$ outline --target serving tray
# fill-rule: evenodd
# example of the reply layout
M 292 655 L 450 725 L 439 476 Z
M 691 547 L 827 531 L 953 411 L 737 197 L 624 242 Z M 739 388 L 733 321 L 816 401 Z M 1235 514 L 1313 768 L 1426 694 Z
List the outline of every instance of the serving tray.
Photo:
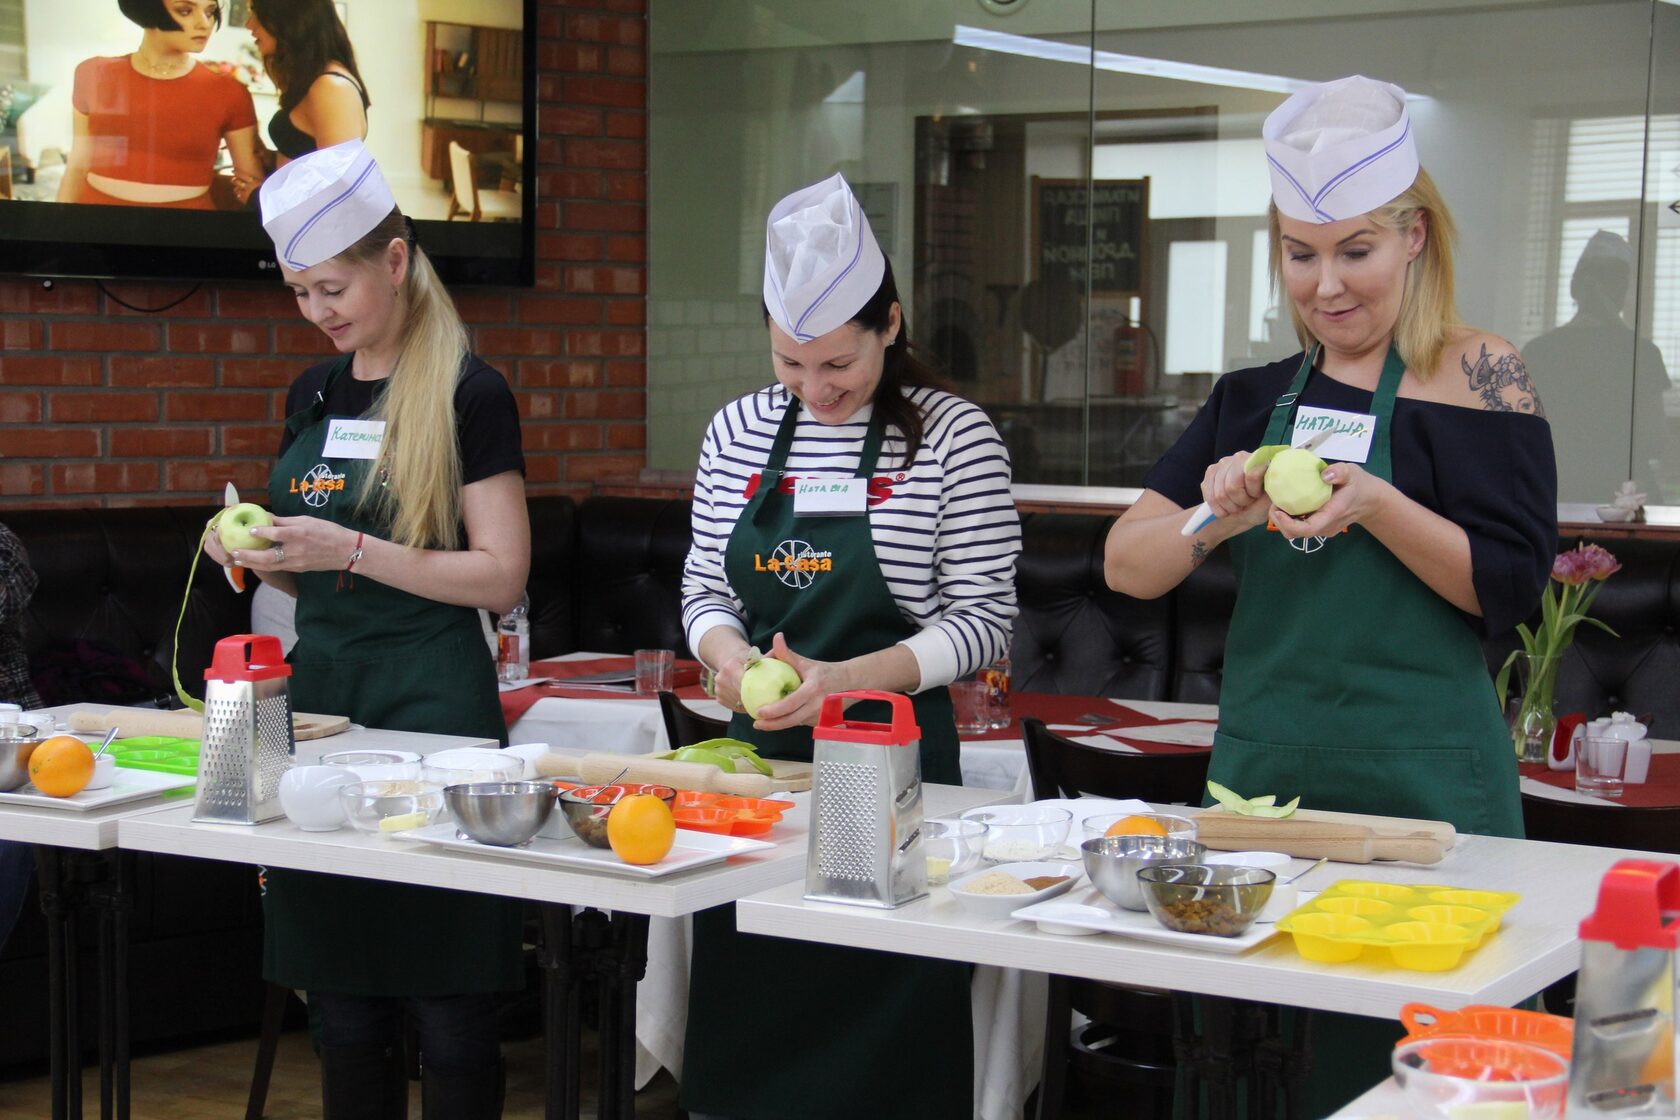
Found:
M 656 864 L 643 866 L 625 863 L 610 850 L 589 846 L 573 835 L 560 839 L 539 835 L 524 847 L 505 847 L 483 844 L 458 835 L 455 822 L 447 822 L 393 834 L 397 837 L 419 841 L 440 847 L 491 857 L 553 866 L 558 865 L 641 878 L 656 878 L 721 862 L 737 855 L 773 849 L 776 845 L 772 842 L 677 829 L 671 852 Z
M 41 793 L 30 783 L 13 791 L 0 793 L 0 805 L 16 804 L 72 811 L 88 811 L 152 797 L 174 790 L 193 787 L 197 776 L 129 769 L 117 767 L 111 787 L 95 790 L 84 790 L 69 797 L 54 797 Z
M 1012 918 L 1113 934 L 1135 939 L 1169 944 L 1222 954 L 1240 954 L 1270 939 L 1277 931 L 1274 925 L 1255 922 L 1241 936 L 1229 937 L 1179 932 L 1162 927 L 1150 913 L 1117 909 L 1092 887 L 1078 892 L 1025 907 L 1011 913 Z

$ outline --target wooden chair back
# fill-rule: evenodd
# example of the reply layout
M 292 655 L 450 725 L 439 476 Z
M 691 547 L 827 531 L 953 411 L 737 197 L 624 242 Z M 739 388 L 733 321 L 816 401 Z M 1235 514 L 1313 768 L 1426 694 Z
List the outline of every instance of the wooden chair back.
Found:
M 1177 749 L 1172 753 L 1129 754 L 1087 746 L 1052 732 L 1038 719 L 1028 718 L 1021 720 L 1035 799 L 1074 797 L 1084 794 L 1116 798 L 1137 798 L 1156 803 L 1201 805 L 1211 755 L 1209 751 Z
M 724 737 L 728 732 L 728 724 L 698 714 L 687 708 L 673 692 L 663 690 L 658 695 L 663 720 L 671 749 L 687 746 L 709 739 Z
M 1528 839 L 1680 854 L 1680 807 L 1596 806 L 1525 794 L 1521 798 L 1525 832 Z

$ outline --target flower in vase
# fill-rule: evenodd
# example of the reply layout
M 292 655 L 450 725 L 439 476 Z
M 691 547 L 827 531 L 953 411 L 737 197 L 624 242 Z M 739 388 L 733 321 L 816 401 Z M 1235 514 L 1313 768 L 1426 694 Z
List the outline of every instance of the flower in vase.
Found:
M 1525 623 L 1517 626 L 1523 649 L 1511 653 L 1499 672 L 1496 687 L 1502 707 L 1507 697 L 1510 672 L 1520 652 L 1528 654 L 1532 660 L 1554 674 L 1557 662 L 1572 641 L 1575 628 L 1585 621 L 1614 636 L 1619 636 L 1611 627 L 1587 613 L 1606 579 L 1621 568 L 1620 562 L 1602 546 L 1584 544 L 1556 556 L 1549 581 L 1542 595 L 1540 624 L 1531 632 Z M 1548 680 L 1546 690 L 1549 696 L 1551 686 Z

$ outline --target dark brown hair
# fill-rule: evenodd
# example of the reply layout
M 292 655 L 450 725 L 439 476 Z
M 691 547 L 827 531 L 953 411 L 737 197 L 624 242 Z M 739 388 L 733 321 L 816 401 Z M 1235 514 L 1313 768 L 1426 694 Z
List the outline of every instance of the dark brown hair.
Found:
M 275 52 L 265 59 L 265 67 L 281 93 L 280 108 L 289 111 L 303 100 L 313 83 L 335 62 L 353 77 L 365 109 L 372 105 L 356 63 L 353 46 L 331 0 L 251 0 L 253 13 L 276 42 Z
M 118 0 L 119 9 L 126 18 L 143 28 L 172 32 L 183 30 L 182 26 L 168 10 L 165 0 Z M 215 27 L 220 28 L 222 24 L 223 6 L 219 3 L 210 8 Z

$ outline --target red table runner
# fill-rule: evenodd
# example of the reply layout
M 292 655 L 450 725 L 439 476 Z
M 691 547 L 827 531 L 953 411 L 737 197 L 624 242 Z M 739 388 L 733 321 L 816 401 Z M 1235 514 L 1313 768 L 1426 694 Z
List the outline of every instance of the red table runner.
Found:
M 1017 692 L 1010 697 L 1012 720 L 1007 727 L 961 736 L 964 742 L 979 742 L 1022 739 L 1021 717 L 1038 718 L 1048 725 L 1067 725 L 1080 724 L 1089 728 L 1079 732 L 1058 732 L 1067 737 L 1077 734 L 1107 733 L 1147 753 L 1181 753 L 1209 750 L 1204 748 L 1128 739 L 1122 729 L 1130 727 L 1152 727 L 1168 724 L 1212 721 L 1187 718 L 1158 718 L 1101 697 Z M 1081 719 L 1087 715 L 1102 715 L 1107 722 L 1096 724 Z
M 558 681 L 502 692 L 499 696 L 506 723 L 510 727 L 539 700 L 552 697 L 579 699 L 639 698 L 634 692 L 599 689 L 568 688 Z M 533 662 L 530 666 L 530 676 L 565 678 L 612 672 L 631 672 L 634 667 L 634 659 L 628 655 L 578 660 Z M 703 698 L 705 694 L 699 685 L 700 665 L 696 660 L 677 660 L 674 671 L 674 684 L 677 695 L 685 699 Z
M 1639 807 L 1667 807 L 1680 806 L 1680 754 L 1652 754 L 1646 782 L 1625 785 L 1623 797 L 1612 800 L 1623 805 Z M 1559 788 L 1574 790 L 1574 771 L 1554 771 L 1543 765 L 1521 765 L 1519 769 L 1522 775 Z

